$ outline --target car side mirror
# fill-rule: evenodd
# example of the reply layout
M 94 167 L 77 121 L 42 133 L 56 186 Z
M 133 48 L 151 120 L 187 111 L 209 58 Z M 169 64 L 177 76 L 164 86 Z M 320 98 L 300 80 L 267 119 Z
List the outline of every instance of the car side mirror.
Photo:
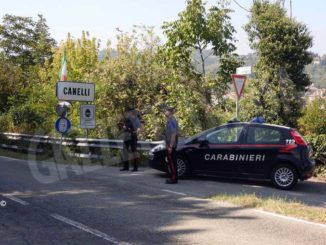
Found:
M 197 141 L 199 145 L 199 147 L 203 147 L 208 146 L 208 142 L 207 139 L 200 139 Z

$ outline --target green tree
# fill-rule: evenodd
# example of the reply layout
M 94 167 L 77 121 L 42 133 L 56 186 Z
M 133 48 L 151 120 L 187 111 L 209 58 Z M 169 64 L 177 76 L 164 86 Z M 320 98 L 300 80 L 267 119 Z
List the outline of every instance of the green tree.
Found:
M 295 126 L 300 115 L 302 106 L 302 102 L 298 92 L 303 91 L 306 86 L 310 84 L 309 78 L 305 73 L 304 69 L 307 64 L 311 63 L 312 58 L 308 50 L 312 45 L 312 38 L 309 34 L 308 28 L 303 24 L 287 16 L 286 11 L 278 3 L 271 3 L 266 0 L 255 0 L 251 9 L 250 22 L 244 27 L 248 34 L 251 47 L 256 51 L 259 57 L 258 62 L 254 68 L 256 79 L 252 80 L 254 91 L 253 96 L 244 113 L 244 117 L 261 115 L 266 117 L 268 122 L 284 124 L 291 126 Z
M 0 97 L 0 104 L 2 113 L 2 117 L 7 117 L 12 122 L 7 125 L 11 125 L 11 130 L 25 132 L 33 132 L 34 129 L 42 125 L 43 121 L 46 116 L 46 111 L 39 108 L 44 106 L 45 103 L 35 104 L 35 98 L 39 97 L 33 92 L 42 90 L 43 86 L 39 73 L 46 61 L 50 62 L 55 44 L 54 39 L 51 38 L 44 18 L 40 14 L 37 23 L 32 18 L 10 15 L 5 15 L 0 26 L 0 55 L 1 65 L 0 84 L 1 88 Z M 1 129 L 6 131 L 6 128 Z
M 44 64 L 46 60 L 51 60 L 53 57 L 54 48 L 56 47 L 56 43 L 54 39 L 50 36 L 49 29 L 48 24 L 47 26 L 46 20 L 42 15 L 38 15 L 38 19 L 36 23 L 35 24 L 34 33 L 34 37 L 35 41 L 33 47 L 33 51 L 32 51 L 34 59 L 35 64 L 43 65 Z
M 18 95 L 25 83 L 23 76 L 23 72 L 22 69 L 6 59 L 3 54 L 0 54 L 0 113 L 4 113 L 8 112 L 11 107 L 16 104 L 15 103 L 14 98 Z
M 101 62 L 96 76 L 100 79 L 99 85 L 99 93 L 98 102 L 103 109 L 103 113 L 99 116 L 106 128 L 107 134 L 117 136 L 118 132 L 116 127 L 120 117 L 125 110 L 130 107 L 134 107 L 141 111 L 146 124 L 144 137 L 149 138 L 155 138 L 157 131 L 163 126 L 164 118 L 160 106 L 166 99 L 166 90 L 164 81 L 171 75 L 162 65 L 158 57 L 158 50 L 160 46 L 160 40 L 154 32 L 152 27 L 136 26 L 131 33 L 121 32 L 117 35 L 117 43 L 115 47 L 111 47 L 110 42 L 107 48 L 105 59 Z
M 6 57 L 12 61 L 12 62 L 25 68 L 34 63 L 33 62 L 32 48 L 33 44 L 34 28 L 35 24 L 31 18 L 27 17 L 14 16 L 8 14 L 3 17 L 2 23 L 0 26 L 0 46 Z
M 42 15 L 38 15 L 38 20 L 36 23 L 31 17 L 23 17 L 6 14 L 3 18 L 2 23 L 0 26 L 0 49 L 4 52 L 5 56 L 15 64 L 20 66 L 25 69 L 32 65 L 43 64 L 46 58 L 51 58 L 53 49 L 55 45 L 55 41 L 50 36 L 46 22 Z
M 162 49 L 163 60 L 168 69 L 171 69 L 173 76 L 171 81 L 169 81 L 171 89 L 170 93 L 174 94 L 169 102 L 177 105 L 178 109 L 187 113 L 192 113 L 192 115 L 182 115 L 189 119 L 195 120 L 193 124 L 199 123 L 201 130 L 216 124 L 220 120 L 215 116 L 220 113 L 216 111 L 215 105 L 223 103 L 223 96 L 229 88 L 231 80 L 231 75 L 239 64 L 237 57 L 234 53 L 235 49 L 233 35 L 235 31 L 231 23 L 229 15 L 231 11 L 227 6 L 225 1 L 220 1 L 218 5 L 214 6 L 207 10 L 205 4 L 202 0 L 188 0 L 186 9 L 180 13 L 178 20 L 166 23 L 162 27 L 167 38 L 167 42 Z M 219 66 L 216 74 L 209 73 L 207 70 L 205 60 L 213 54 L 219 61 Z M 178 98 L 184 98 L 182 106 Z M 194 59 L 194 54 L 198 54 L 199 59 Z
M 324 99 L 316 99 L 308 104 L 304 110 L 303 112 L 303 116 L 299 119 L 299 124 L 298 122 L 301 132 L 302 132 L 306 135 L 319 135 L 323 134 L 326 135 L 326 100 Z

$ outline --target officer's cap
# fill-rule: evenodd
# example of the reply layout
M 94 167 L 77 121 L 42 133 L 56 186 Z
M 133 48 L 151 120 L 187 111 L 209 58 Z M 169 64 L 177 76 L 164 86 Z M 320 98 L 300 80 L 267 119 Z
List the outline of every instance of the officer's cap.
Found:
M 175 109 L 173 107 L 167 106 L 165 110 L 169 112 L 170 112 L 174 113 L 175 111 Z

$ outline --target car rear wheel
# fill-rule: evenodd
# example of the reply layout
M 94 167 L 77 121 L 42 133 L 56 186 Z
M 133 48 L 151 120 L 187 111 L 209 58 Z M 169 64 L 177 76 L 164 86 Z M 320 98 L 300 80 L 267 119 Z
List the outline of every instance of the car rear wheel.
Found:
M 298 180 L 298 177 L 297 172 L 293 166 L 286 164 L 281 164 L 273 169 L 271 178 L 274 186 L 279 189 L 286 190 L 292 189 L 296 184 Z
M 190 169 L 189 162 L 185 158 L 181 156 L 177 156 L 176 160 L 177 166 L 178 178 L 185 178 L 190 176 Z

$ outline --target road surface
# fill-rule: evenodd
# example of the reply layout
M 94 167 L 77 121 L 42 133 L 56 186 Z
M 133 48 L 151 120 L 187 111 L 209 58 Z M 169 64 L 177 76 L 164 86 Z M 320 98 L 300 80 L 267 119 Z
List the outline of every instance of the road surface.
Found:
M 294 191 L 286 192 L 273 189 L 268 184 L 246 181 L 222 181 L 214 178 L 206 179 L 199 177 L 188 180 L 181 180 L 178 185 L 164 185 L 165 175 L 154 170 L 142 168 L 140 172 L 120 172 L 119 168 L 95 166 L 80 167 L 31 162 L 0 157 L 0 201 L 6 201 L 6 206 L 0 206 L 0 244 L 192 244 L 326 244 L 326 226 L 313 224 L 289 219 L 250 209 L 245 209 L 208 200 L 208 196 L 219 193 L 254 193 L 265 195 L 278 195 L 294 197 L 310 205 L 326 207 L 326 184 L 310 182 L 300 183 Z

